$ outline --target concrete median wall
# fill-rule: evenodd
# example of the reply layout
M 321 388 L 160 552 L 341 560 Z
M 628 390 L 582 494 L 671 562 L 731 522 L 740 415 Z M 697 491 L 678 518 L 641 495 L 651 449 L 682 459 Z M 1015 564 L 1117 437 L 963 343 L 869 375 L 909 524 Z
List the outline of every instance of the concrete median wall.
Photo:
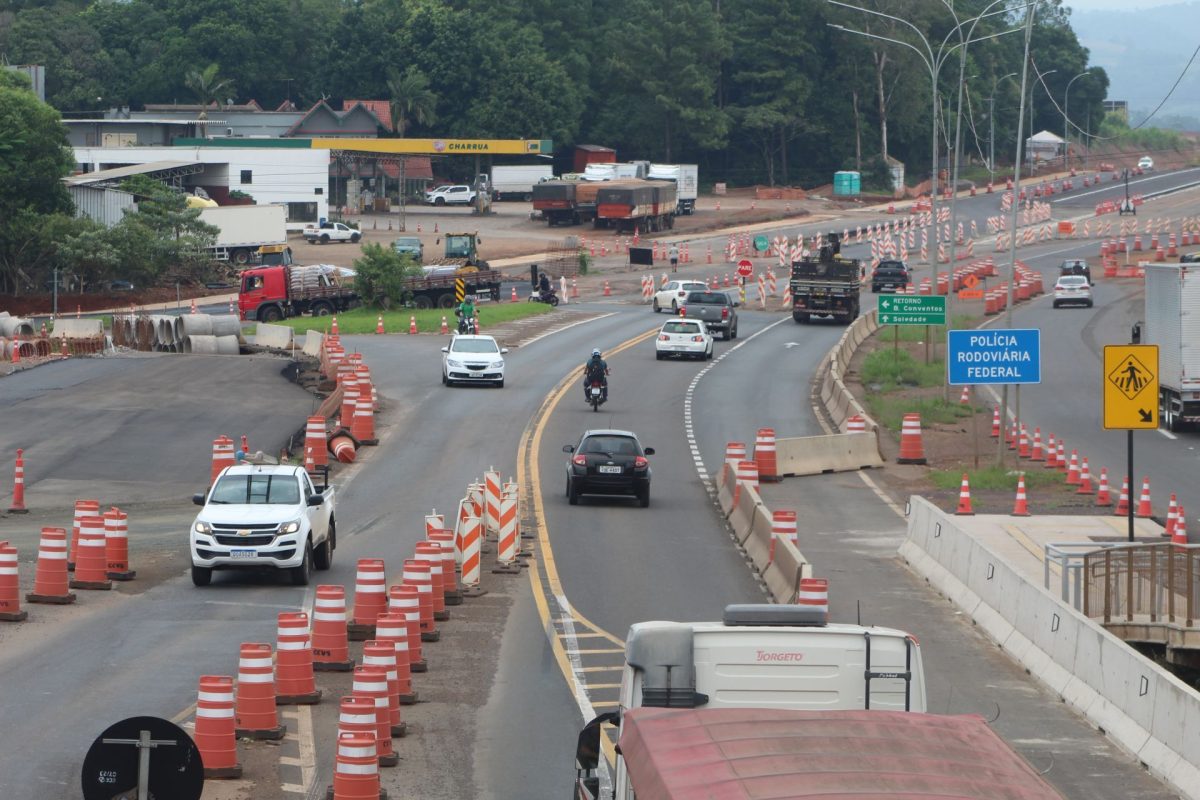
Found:
M 812 577 L 812 566 L 794 544 L 787 541 L 776 542 L 773 559 L 771 553 L 772 513 L 762 500 L 755 488 L 744 482 L 739 483 L 737 504 L 733 503 L 734 485 L 732 471 L 727 464 L 718 477 L 718 499 L 733 531 L 734 537 L 742 546 L 766 584 L 773 598 L 779 603 L 793 603 L 800 577 Z
M 292 342 L 293 331 L 290 327 L 270 324 L 260 322 L 256 325 L 255 336 L 255 345 L 262 347 L 267 347 L 275 349 L 290 349 Z
M 846 471 L 882 465 L 883 460 L 879 453 L 875 432 L 864 432 L 805 437 L 781 438 L 777 440 L 777 469 L 782 476 L 799 476 L 820 474 L 826 472 Z
M 303 352 L 307 355 L 314 357 L 319 357 L 321 350 L 321 346 L 325 335 L 321 331 L 307 330 L 303 348 Z
M 104 336 L 103 320 L 99 318 L 84 318 L 76 319 L 62 318 L 54 321 L 53 338 L 82 339 L 92 339 Z
M 1008 653 L 1122 747 L 1134 754 L 1153 773 L 1191 800 L 1200 799 L 1200 694 L 1018 571 L 1010 567 L 992 551 L 956 526 L 955 520 L 921 497 L 911 498 L 908 535 L 900 551 L 911 567 L 962 609 Z

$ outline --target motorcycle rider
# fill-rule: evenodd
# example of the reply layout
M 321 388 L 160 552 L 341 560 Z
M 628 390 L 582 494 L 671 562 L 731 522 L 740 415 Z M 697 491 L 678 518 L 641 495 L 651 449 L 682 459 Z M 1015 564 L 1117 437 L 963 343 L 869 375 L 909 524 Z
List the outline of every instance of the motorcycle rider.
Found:
M 459 318 L 458 331 L 461 335 L 467 333 L 468 319 L 473 320 L 476 312 L 473 295 L 466 295 L 461 304 L 455 309 L 455 313 Z M 473 326 L 472 332 L 475 332 L 474 325 L 474 321 L 470 324 Z
M 541 272 L 539 276 L 539 286 L 538 284 L 540 299 L 546 302 L 553 291 L 549 277 L 545 272 Z
M 601 385 L 601 395 L 602 401 L 607 401 L 608 395 L 608 386 L 607 377 L 609 370 L 607 363 L 603 360 L 599 349 L 594 349 L 589 360 L 585 366 L 585 373 L 583 385 L 585 392 L 585 400 L 589 398 L 588 392 L 592 382 L 599 381 Z

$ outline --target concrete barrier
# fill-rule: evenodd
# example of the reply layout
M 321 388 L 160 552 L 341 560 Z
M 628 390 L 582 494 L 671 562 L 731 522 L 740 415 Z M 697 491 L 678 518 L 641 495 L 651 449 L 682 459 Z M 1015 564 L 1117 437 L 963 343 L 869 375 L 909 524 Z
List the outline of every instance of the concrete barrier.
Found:
M 278 349 L 287 349 L 291 348 L 293 331 L 290 327 L 260 323 L 256 324 L 255 341 L 256 346 Z
M 55 321 L 51 338 L 60 339 L 64 337 L 68 339 L 90 339 L 104 336 L 103 320 L 99 318 L 82 318 L 76 319 L 62 318 Z
M 717 484 L 717 491 L 718 503 L 724 515 L 727 519 L 733 507 L 733 493 L 734 487 L 733 470 L 727 462 L 723 462 L 721 471 L 718 473 Z
M 303 347 L 303 352 L 307 355 L 314 357 L 319 357 L 321 352 L 321 346 L 324 335 L 321 331 L 307 330 L 305 340 Z
M 748 540 L 751 534 L 754 520 L 759 508 L 766 508 L 756 490 L 745 482 L 739 482 L 740 489 L 737 503 L 732 508 L 728 515 L 728 520 L 738 542 L 744 546 L 748 546 Z
M 846 433 L 818 436 L 782 438 L 777 439 L 777 467 L 780 474 L 786 476 L 798 476 L 819 474 L 827 472 L 850 471 L 883 464 L 883 460 L 878 451 L 875 432 Z
M 909 532 L 900 552 L 912 568 L 958 605 L 1008 653 L 1122 747 L 1135 755 L 1154 775 L 1168 783 L 1189 800 L 1200 800 L 1200 717 L 1200 694 L 1045 589 L 1037 582 L 1007 565 L 1000 557 L 956 526 L 955 520 L 919 496 L 910 499 Z
M 774 600 L 779 603 L 789 604 L 794 603 L 800 579 L 813 577 L 812 565 L 807 562 L 803 554 L 788 540 L 776 542 L 775 557 L 763 572 L 763 578 Z

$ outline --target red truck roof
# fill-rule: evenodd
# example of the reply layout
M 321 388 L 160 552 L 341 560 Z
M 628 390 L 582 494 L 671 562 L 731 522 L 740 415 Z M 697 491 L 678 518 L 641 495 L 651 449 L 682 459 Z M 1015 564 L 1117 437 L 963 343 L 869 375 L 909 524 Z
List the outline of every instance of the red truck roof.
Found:
M 619 746 L 639 800 L 753 800 L 877 798 L 891 800 L 970 798 L 981 800 L 1063 800 L 1062 796 L 978 716 L 948 716 L 892 711 L 801 711 L 766 709 L 669 709 L 641 707 L 624 712 Z

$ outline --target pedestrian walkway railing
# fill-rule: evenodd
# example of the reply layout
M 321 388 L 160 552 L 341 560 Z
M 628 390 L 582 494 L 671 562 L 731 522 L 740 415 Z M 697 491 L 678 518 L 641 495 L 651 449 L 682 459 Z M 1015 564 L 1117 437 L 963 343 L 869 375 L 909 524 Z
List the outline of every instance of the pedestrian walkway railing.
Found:
M 1179 545 L 1167 543 L 1093 547 L 1091 552 L 1082 555 L 1082 611 L 1086 616 L 1102 620 L 1105 624 L 1138 623 L 1157 623 L 1189 628 L 1200 627 L 1200 545 Z
M 1044 588 L 1051 592 L 1052 573 L 1057 571 L 1059 580 L 1059 596 L 1062 601 L 1069 604 L 1078 611 L 1082 611 L 1083 583 L 1082 577 L 1085 557 L 1100 548 L 1123 547 L 1122 543 L 1098 543 L 1090 542 L 1052 542 L 1044 545 Z

